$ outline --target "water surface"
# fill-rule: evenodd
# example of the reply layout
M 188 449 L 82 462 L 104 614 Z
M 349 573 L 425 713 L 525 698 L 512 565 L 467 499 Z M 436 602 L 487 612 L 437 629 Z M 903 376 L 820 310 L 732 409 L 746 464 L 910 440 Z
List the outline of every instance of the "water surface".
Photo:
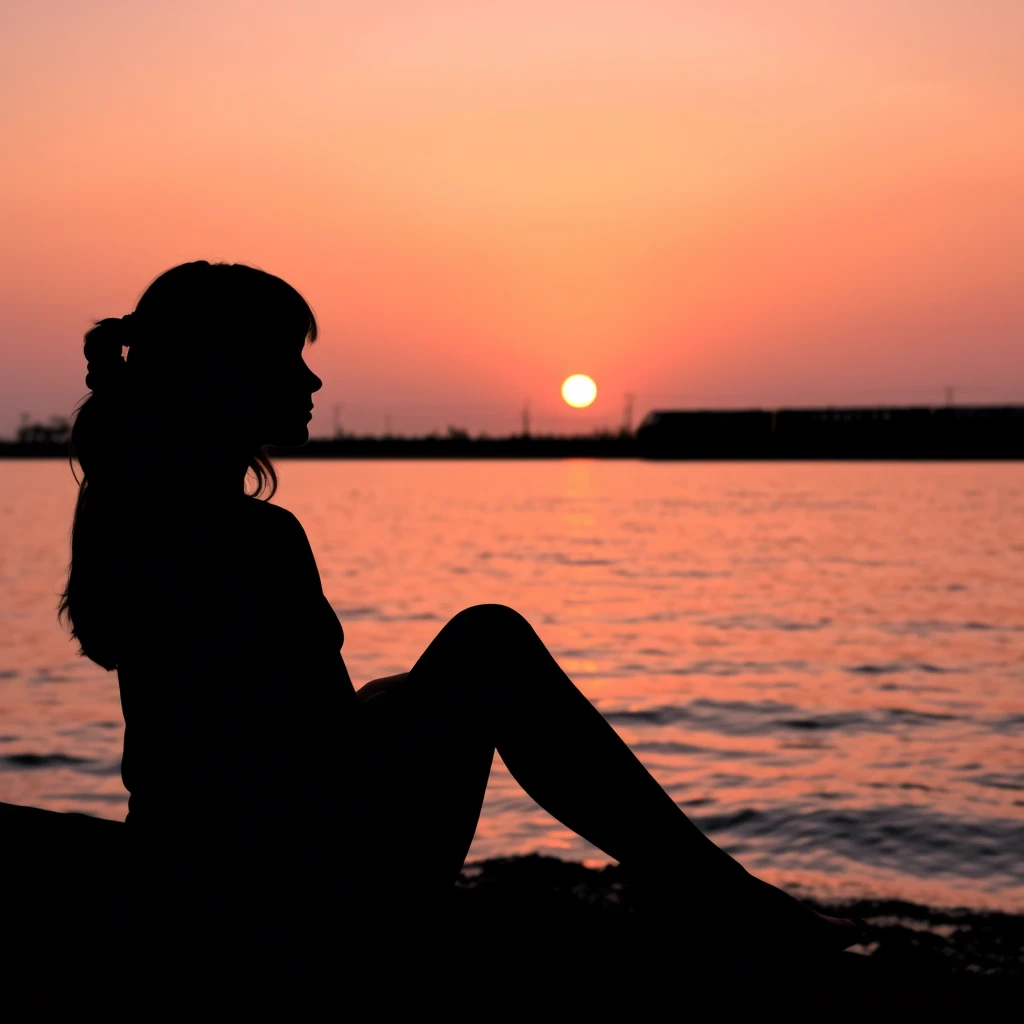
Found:
M 752 869 L 768 879 L 824 897 L 893 896 L 934 904 L 1024 910 L 1024 529 L 1024 485 L 1019 464 L 661 464 L 580 460 L 548 462 L 282 462 L 278 501 L 300 516 L 316 552 L 326 592 L 346 628 L 345 656 L 355 683 L 408 668 L 448 617 L 467 605 L 494 600 L 526 614 L 566 669 L 690 816 Z M 53 614 L 65 564 L 74 486 L 66 465 L 56 462 L 0 462 L 0 800 L 122 818 L 127 801 L 118 775 L 122 725 L 115 677 L 76 656 Z M 496 763 L 472 857 L 535 851 L 594 862 L 603 856 L 536 807 Z

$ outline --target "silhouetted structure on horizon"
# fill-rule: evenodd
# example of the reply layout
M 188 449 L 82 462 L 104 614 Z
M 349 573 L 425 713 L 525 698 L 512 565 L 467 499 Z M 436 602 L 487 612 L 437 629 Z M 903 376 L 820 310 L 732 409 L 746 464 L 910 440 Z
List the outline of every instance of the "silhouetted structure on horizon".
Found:
M 638 455 L 650 459 L 1024 459 L 1024 405 L 1009 406 L 873 407 L 764 410 L 739 410 L 653 411 L 646 417 L 637 432 Z

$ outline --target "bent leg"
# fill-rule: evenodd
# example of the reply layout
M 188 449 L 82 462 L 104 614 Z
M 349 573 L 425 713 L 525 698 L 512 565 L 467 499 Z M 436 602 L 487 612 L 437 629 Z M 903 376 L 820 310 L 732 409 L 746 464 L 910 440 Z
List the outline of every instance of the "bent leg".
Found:
M 400 792 L 392 813 L 404 818 L 411 814 L 428 845 L 421 855 L 450 880 L 459 870 L 475 831 L 493 750 L 497 748 L 511 773 L 532 798 L 559 820 L 618 861 L 642 867 L 678 866 L 681 858 L 703 873 L 743 874 L 743 869 L 693 825 L 586 697 L 572 684 L 524 617 L 501 605 L 480 605 L 457 614 L 434 639 L 403 682 L 386 695 L 368 700 L 367 711 L 393 703 L 385 718 L 398 730 L 387 742 L 390 749 L 400 734 L 410 783 L 421 788 L 414 801 Z M 411 842 L 420 844 L 409 821 Z
M 774 935 L 781 924 L 801 941 L 826 942 L 841 948 L 853 941 L 850 925 L 822 917 L 775 888 L 753 877 L 692 824 L 585 696 L 570 681 L 524 618 L 504 605 L 479 605 L 457 614 L 439 633 L 407 676 L 386 695 L 365 701 L 371 714 L 375 704 L 386 732 L 378 732 L 384 745 L 368 748 L 368 765 L 386 762 L 394 776 L 382 789 L 373 784 L 394 835 L 404 834 L 410 881 L 436 889 L 455 878 L 468 850 L 476 827 L 494 748 L 498 749 L 513 776 L 540 805 L 573 830 L 622 863 L 661 880 L 682 879 L 682 898 L 693 909 L 702 902 L 712 918 L 719 918 L 724 906 L 744 904 L 749 920 L 771 920 Z

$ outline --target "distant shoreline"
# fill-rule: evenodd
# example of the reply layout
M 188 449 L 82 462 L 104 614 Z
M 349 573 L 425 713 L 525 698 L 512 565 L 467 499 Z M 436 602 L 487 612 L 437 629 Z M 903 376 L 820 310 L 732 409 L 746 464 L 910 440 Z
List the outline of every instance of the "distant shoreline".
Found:
M 312 438 L 300 448 L 267 448 L 277 458 L 332 459 L 553 459 L 576 458 L 694 461 L 1015 461 L 1024 459 L 1024 405 L 1004 406 L 887 407 L 724 410 L 663 410 L 650 412 L 635 433 L 627 430 L 568 436 L 523 434 L 500 437 L 475 436 L 453 426 L 446 434 L 415 437 L 338 435 L 332 438 Z M 69 422 L 57 419 L 50 424 L 25 424 L 14 441 L 0 441 L 0 458 L 68 458 Z
M 517 439 L 478 440 L 450 443 L 445 440 L 356 438 L 337 440 L 313 439 L 300 449 L 268 448 L 274 460 L 285 459 L 333 461 L 406 460 L 470 460 L 474 461 L 551 460 L 584 458 L 604 460 L 658 462 L 1014 462 L 1024 460 L 1024 452 L 1008 454 L 1004 451 L 916 451 L 898 447 L 888 454 L 845 451 L 772 454 L 756 451 L 710 452 L 706 454 L 656 455 L 644 453 L 634 439 L 627 438 L 608 443 L 587 438 Z M 69 450 L 66 444 L 37 443 L 23 444 L 0 440 L 0 460 L 69 460 Z

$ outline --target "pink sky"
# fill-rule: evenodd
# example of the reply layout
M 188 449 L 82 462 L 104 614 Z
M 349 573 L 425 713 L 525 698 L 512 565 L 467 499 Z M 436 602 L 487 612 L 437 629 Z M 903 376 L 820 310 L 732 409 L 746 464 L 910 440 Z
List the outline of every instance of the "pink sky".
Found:
M 652 406 L 939 401 L 947 384 L 965 401 L 1024 401 L 1024 6 L 1017 0 L 729 0 L 301 2 L 7 0 L 0 15 L 0 434 L 11 434 L 22 410 L 40 418 L 69 411 L 84 390 L 80 338 L 90 319 L 127 313 L 153 276 L 175 263 L 198 258 L 250 262 L 285 277 L 309 298 L 323 325 L 310 362 L 325 380 L 313 432 L 330 432 L 335 402 L 348 429 L 421 431 L 453 424 L 498 432 L 516 429 L 526 399 L 537 427 L 570 430 L 620 422 L 623 393 L 636 392 L 639 415 Z M 575 413 L 560 402 L 559 384 L 574 371 L 593 375 L 600 390 L 592 410 Z

